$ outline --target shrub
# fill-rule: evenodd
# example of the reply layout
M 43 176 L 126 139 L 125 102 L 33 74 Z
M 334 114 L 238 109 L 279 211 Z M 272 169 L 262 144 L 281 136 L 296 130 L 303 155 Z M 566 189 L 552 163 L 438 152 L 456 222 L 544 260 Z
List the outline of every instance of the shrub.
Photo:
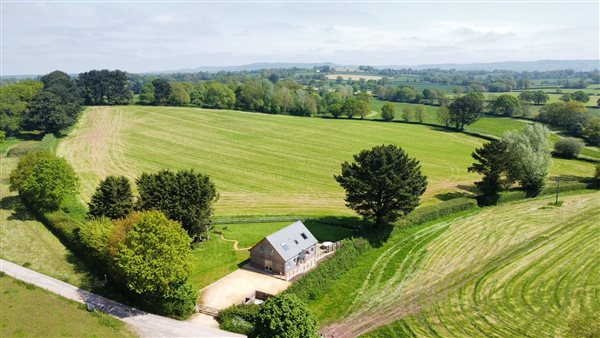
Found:
M 577 157 L 581 151 L 584 145 L 582 141 L 576 138 L 562 138 L 554 144 L 554 153 L 560 157 L 573 158 Z
M 217 319 L 220 324 L 220 328 L 227 331 L 250 335 L 253 333 L 257 315 L 259 310 L 259 306 L 254 304 L 249 304 L 245 305 L 235 305 L 227 308 L 221 311 Z
M 415 225 L 435 220 L 462 211 L 470 210 L 478 207 L 477 200 L 470 198 L 456 198 L 433 205 L 430 205 L 419 208 L 408 214 L 402 222 L 406 224 Z
M 350 239 L 342 241 L 342 247 L 336 251 L 335 255 L 321 263 L 313 270 L 306 274 L 300 279 L 289 287 L 285 292 L 296 295 L 300 299 L 306 301 L 319 298 L 323 289 L 334 280 L 338 278 L 349 269 L 354 266 L 354 260 L 368 250 L 370 246 L 366 239 L 359 238 L 357 239 Z
M 198 292 L 188 283 L 186 282 L 177 287 L 172 293 L 164 295 L 148 296 L 144 294 L 143 299 L 151 302 L 146 304 L 146 308 L 161 315 L 179 319 L 186 319 L 194 312 L 198 296 Z
M 318 331 L 317 321 L 304 302 L 294 295 L 285 293 L 268 299 L 261 307 L 258 313 L 255 328 L 255 333 L 257 337 L 305 338 L 314 338 L 318 337 Z
M 65 159 L 57 157 L 42 159 L 32 168 L 30 173 L 19 186 L 19 194 L 25 196 L 30 202 L 35 204 L 37 208 L 48 210 L 57 210 L 64 199 L 68 196 L 76 195 L 78 186 L 78 179 L 74 171 Z
M 512 190 L 510 191 L 502 192 L 498 201 L 498 204 L 511 202 L 521 200 L 529 197 L 528 192 L 523 190 Z M 585 182 L 573 181 L 560 181 L 559 192 L 589 189 L 589 184 Z M 551 195 L 556 193 L 556 185 L 555 183 L 545 187 L 539 194 L 538 196 Z
M 21 157 L 28 154 L 28 153 L 35 152 L 41 150 L 40 143 L 41 142 L 35 141 L 24 141 L 19 143 L 10 149 L 10 150 L 7 154 L 7 156 L 14 157 Z
M 104 218 L 105 217 L 86 221 L 79 228 L 78 236 L 82 243 L 92 251 L 92 255 L 107 265 L 109 264 L 108 244 L 114 225 L 110 219 Z

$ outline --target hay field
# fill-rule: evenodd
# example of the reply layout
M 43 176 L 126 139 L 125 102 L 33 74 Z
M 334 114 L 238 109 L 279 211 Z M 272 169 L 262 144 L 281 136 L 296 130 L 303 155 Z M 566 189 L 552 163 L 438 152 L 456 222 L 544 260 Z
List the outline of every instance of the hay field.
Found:
M 348 279 L 359 280 L 355 285 L 331 285 L 334 289 L 357 290 L 336 303 L 346 303 L 346 311 L 342 313 L 342 320 L 326 328 L 324 332 L 340 337 L 351 337 L 369 332 L 379 326 L 386 325 L 364 336 L 373 337 L 422 336 L 458 337 L 561 336 L 571 315 L 580 311 L 600 311 L 600 208 L 600 192 L 587 194 L 566 196 L 562 207 L 551 207 L 552 198 L 545 198 L 490 208 L 472 216 L 424 227 L 410 236 L 400 236 L 388 242 L 375 260 L 368 258 L 372 263 L 362 277 L 351 270 Z M 312 306 L 322 313 L 328 313 L 327 304 L 334 304 L 335 299 L 322 299 L 319 306 Z
M 221 197 L 216 206 L 216 215 L 314 214 L 350 214 L 343 201 L 343 192 L 332 177 L 340 171 L 340 164 L 361 150 L 385 143 L 401 145 L 412 156 L 420 160 L 424 172 L 429 178 L 429 186 L 424 199 L 426 203 L 435 203 L 437 194 L 458 190 L 460 185 L 471 185 L 477 176 L 466 171 L 472 161 L 470 153 L 482 144 L 482 140 L 459 133 L 442 131 L 427 126 L 342 119 L 337 120 L 191 108 L 127 106 L 87 108 L 69 136 L 60 143 L 58 153 L 68 159 L 82 179 L 81 196 L 84 201 L 88 200 L 100 180 L 110 174 L 125 175 L 133 179 L 143 171 L 150 172 L 165 168 L 178 169 L 193 168 L 214 178 Z M 593 166 L 588 163 L 556 160 L 554 173 L 588 176 L 593 174 Z
M 341 77 L 345 80 L 352 80 L 357 81 L 361 79 L 363 79 L 367 81 L 370 80 L 378 80 L 382 79 L 382 76 L 373 75 L 355 74 L 329 74 L 325 77 L 330 80 L 335 80 L 338 78 L 336 77 Z

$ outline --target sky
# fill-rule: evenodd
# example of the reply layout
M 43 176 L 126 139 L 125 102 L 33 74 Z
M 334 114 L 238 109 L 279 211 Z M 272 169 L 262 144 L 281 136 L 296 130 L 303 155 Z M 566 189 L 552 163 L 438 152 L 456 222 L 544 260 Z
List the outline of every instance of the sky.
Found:
M 199 67 L 236 65 L 260 62 L 328 62 L 357 65 L 403 65 L 513 61 L 530 61 L 544 59 L 599 59 L 599 29 L 600 1 L 529 2 L 505 1 L 483 1 L 375 2 L 340 1 L 334 2 L 270 1 L 203 2 L 190 0 L 177 2 L 152 1 L 23 1 L 1 0 L 1 71 L 3 75 L 42 74 L 58 69 L 71 73 L 97 69 L 119 69 L 134 73 Z

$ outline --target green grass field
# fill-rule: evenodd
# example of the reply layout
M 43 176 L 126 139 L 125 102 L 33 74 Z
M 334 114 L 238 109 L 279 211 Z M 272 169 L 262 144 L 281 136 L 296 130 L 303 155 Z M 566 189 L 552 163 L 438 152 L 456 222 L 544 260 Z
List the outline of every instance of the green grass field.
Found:
M 7 337 L 135 337 L 135 335 L 128 331 L 125 324 L 117 319 L 102 313 L 92 313 L 87 311 L 84 305 L 65 299 L 29 284 L 23 283 L 1 273 L 0 278 L 0 289 L 2 293 L 2 300 L 0 304 L 0 337 Z
M 424 173 L 429 177 L 429 186 L 424 198 L 425 204 L 435 203 L 437 194 L 459 190 L 459 185 L 470 185 L 478 177 L 466 170 L 472 161 L 470 154 L 484 141 L 460 133 L 443 131 L 427 126 L 342 119 L 322 119 L 191 108 L 122 106 L 88 108 L 68 137 L 60 142 L 58 153 L 68 159 L 82 179 L 81 196 L 86 201 L 102 178 L 110 174 L 125 175 L 133 179 L 143 171 L 156 171 L 163 168 L 180 169 L 192 168 L 210 175 L 215 181 L 221 197 L 216 206 L 216 215 L 285 215 L 290 214 L 311 215 L 352 214 L 344 205 L 342 190 L 333 179 L 333 175 L 339 173 L 341 163 L 352 159 L 353 154 L 380 144 L 399 144 L 410 154 L 420 160 Z M 572 161 L 556 160 L 552 173 L 591 176 L 593 172 L 592 164 Z
M 17 166 L 18 158 L 3 158 L 0 161 L 2 167 L 0 181 L 0 192 L 2 196 L 0 214 L 0 257 L 77 286 L 87 288 L 93 283 L 94 278 L 88 273 L 79 259 L 74 255 L 41 223 L 34 218 L 24 207 L 15 193 L 8 190 L 8 177 L 12 169 Z
M 236 270 L 240 264 L 250 258 L 248 249 L 268 235 L 292 223 L 292 220 L 284 222 L 240 223 L 215 225 L 214 229 L 222 233 L 226 240 L 222 240 L 219 233 L 212 233 L 209 241 L 198 244 L 193 250 L 194 262 L 194 267 L 190 280 L 196 289 L 200 289 Z M 338 241 L 344 238 L 360 235 L 357 230 L 326 224 L 316 221 L 308 220 L 303 223 L 320 242 L 329 241 Z M 234 240 L 238 240 L 238 250 L 234 250 Z
M 406 229 L 395 234 L 383 247 L 372 250 L 357 260 L 356 266 L 330 285 L 322 298 L 312 301 L 309 305 L 326 326 L 325 332 L 340 338 L 364 334 L 370 337 L 429 336 L 452 337 L 561 336 L 567 320 L 576 311 L 600 311 L 600 222 L 600 192 L 563 196 L 561 207 L 549 206 L 554 198 L 543 198 L 484 209 L 478 213 L 443 222 Z M 367 333 L 381 326 L 376 332 Z

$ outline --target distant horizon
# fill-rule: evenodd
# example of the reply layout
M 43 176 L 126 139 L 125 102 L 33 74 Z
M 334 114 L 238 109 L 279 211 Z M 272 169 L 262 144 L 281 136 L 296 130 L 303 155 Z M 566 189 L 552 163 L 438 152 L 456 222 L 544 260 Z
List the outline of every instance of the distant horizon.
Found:
M 493 2 L 484 0 L 476 2 L 440 1 L 434 3 L 402 2 L 387 3 L 373 2 L 243 2 L 156 2 L 146 3 L 142 1 L 114 2 L 61 1 L 25 2 L 10 1 L 2 3 L 2 74 L 43 74 L 59 68 L 71 74 L 92 69 L 123 69 L 133 73 L 142 73 L 194 68 L 204 65 L 223 67 L 256 63 L 320 63 L 324 60 L 342 65 L 383 65 L 464 64 L 492 62 L 550 60 L 596 60 L 600 58 L 598 44 L 599 34 L 599 2 Z
M 158 74 L 162 73 L 193 72 L 217 72 L 223 70 L 228 71 L 228 68 L 246 67 L 256 65 L 305 65 L 309 66 L 326 65 L 349 67 L 370 66 L 379 69 L 385 69 L 391 67 L 397 69 L 414 67 L 419 70 L 432 69 L 427 66 L 447 66 L 492 65 L 492 64 L 523 63 L 521 64 L 544 62 L 598 62 L 598 67 L 592 69 L 580 71 L 589 71 L 600 70 L 600 59 L 538 59 L 536 60 L 513 60 L 497 61 L 479 62 L 457 63 L 408 64 L 342 64 L 329 61 L 317 62 L 287 62 L 262 62 L 260 61 L 242 64 L 203 65 L 199 65 L 192 67 L 173 69 L 168 68 L 138 72 L 134 72 L 121 68 L 96 67 L 79 71 L 65 71 L 64 69 L 56 68 L 43 73 L 1 74 L 3 78 L 19 77 L 42 76 L 53 71 L 63 71 L 69 74 L 77 74 L 88 71 L 105 69 L 114 70 L 120 70 L 132 74 Z M 572 68 L 557 68 L 555 69 L 549 69 L 549 71 L 567 70 Z M 468 68 L 463 70 L 488 70 L 486 69 Z M 257 68 L 252 70 L 267 69 L 275 69 L 275 67 L 271 68 Z M 533 71 L 531 70 L 514 70 L 517 71 Z M 199 69 L 212 69 L 209 71 Z M 506 69 L 494 69 L 497 70 L 508 70 Z

